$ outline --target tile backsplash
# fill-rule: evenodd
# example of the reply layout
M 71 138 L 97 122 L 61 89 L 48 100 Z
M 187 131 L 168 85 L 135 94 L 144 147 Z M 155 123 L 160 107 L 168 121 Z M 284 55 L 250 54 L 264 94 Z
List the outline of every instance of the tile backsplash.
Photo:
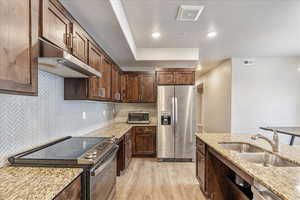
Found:
M 116 109 L 114 103 L 107 103 L 83 101 L 64 101 L 64 78 L 53 75 L 39 70 L 39 89 L 38 87 L 39 97 L 23 96 L 0 94 L 0 166 L 4 164 L 8 156 L 17 152 L 25 150 L 33 146 L 39 145 L 55 139 L 70 135 L 75 136 L 81 135 L 112 122 Z

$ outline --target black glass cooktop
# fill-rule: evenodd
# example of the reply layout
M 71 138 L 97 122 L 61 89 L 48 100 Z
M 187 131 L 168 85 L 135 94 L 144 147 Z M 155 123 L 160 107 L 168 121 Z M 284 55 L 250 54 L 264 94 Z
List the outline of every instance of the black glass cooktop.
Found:
M 63 159 L 64 160 L 71 160 L 76 159 L 82 155 L 96 145 L 100 143 L 105 139 L 103 138 L 91 138 L 77 137 L 73 137 L 44 148 L 35 152 L 19 157 L 22 159 L 38 159 L 45 160 L 43 159 L 50 160 L 59 159 L 59 160 Z

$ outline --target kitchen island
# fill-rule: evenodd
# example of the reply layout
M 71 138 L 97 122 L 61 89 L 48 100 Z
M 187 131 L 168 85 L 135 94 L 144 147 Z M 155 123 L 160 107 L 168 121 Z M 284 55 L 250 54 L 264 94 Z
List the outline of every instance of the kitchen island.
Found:
M 63 191 L 67 188 L 73 188 L 72 192 L 72 199 L 80 199 L 81 194 L 80 185 L 80 176 L 83 171 L 81 168 L 54 168 L 32 167 L 21 167 L 8 166 L 0 168 L 0 200 L 51 200 L 53 199 L 58 200 L 66 198 L 66 194 L 63 194 Z M 75 186 L 80 188 L 74 189 Z
M 290 145 L 280 145 L 280 152 L 275 154 L 288 161 L 292 165 L 288 167 L 279 166 L 261 166 L 256 163 L 250 162 L 242 158 L 238 152 L 232 151 L 225 148 L 219 143 L 242 143 L 251 144 L 267 151 L 267 152 L 271 152 L 271 146 L 263 140 L 254 141 L 250 139 L 251 135 L 244 134 L 242 135 L 218 134 L 196 134 L 197 142 L 197 177 L 200 183 L 201 188 L 207 197 L 217 199 L 219 200 L 228 198 L 233 199 L 251 199 L 243 192 L 238 187 L 231 178 L 237 175 L 251 185 L 258 183 L 283 200 L 296 200 L 300 199 L 300 167 L 297 166 L 300 164 L 300 148 L 288 146 Z

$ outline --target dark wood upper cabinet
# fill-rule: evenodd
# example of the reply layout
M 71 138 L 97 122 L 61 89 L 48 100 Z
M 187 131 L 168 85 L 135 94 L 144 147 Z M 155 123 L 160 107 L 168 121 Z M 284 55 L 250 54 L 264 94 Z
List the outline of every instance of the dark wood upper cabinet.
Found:
M 41 37 L 42 37 L 50 42 L 63 49 L 69 51 L 71 51 L 71 27 L 72 23 L 70 19 L 63 14 L 57 6 L 57 5 L 56 1 L 48 0 L 43 0 L 42 3 L 42 13 L 41 20 L 42 18 L 41 29 Z
M 186 68 L 171 68 L 169 69 L 162 69 L 156 72 L 156 76 L 157 84 L 160 85 L 194 85 L 195 83 L 195 74 L 194 69 Z
M 132 146 L 133 148 L 133 152 L 132 152 L 134 157 L 155 157 L 156 155 L 156 127 L 154 126 L 146 126 L 144 127 L 134 127 L 133 130 L 133 142 Z
M 174 75 L 174 73 L 172 72 L 157 72 L 157 84 L 162 85 L 171 85 L 175 84 Z
M 88 37 L 85 31 L 76 23 L 74 23 L 73 26 L 73 32 L 70 37 L 72 38 L 72 43 L 71 41 L 70 46 L 72 49 L 73 55 L 75 56 L 84 62 L 87 63 L 88 59 Z
M 141 93 L 140 96 L 141 97 L 140 101 L 146 103 L 152 103 L 156 102 L 156 85 L 155 74 L 141 74 L 140 77 L 140 88 L 141 86 L 140 93 Z
M 38 40 L 38 27 L 39 23 L 38 20 L 39 0 L 21 0 L 23 1 L 15 0 L 0 0 L 0 30 L 1 34 L 0 41 L 0 88 L 1 92 L 8 93 L 30 95 L 37 95 L 37 62 L 39 45 Z
M 119 101 L 121 100 L 120 91 L 120 73 L 118 67 L 115 65 L 113 65 L 112 68 L 112 82 L 111 80 L 112 84 L 112 99 L 115 101 Z
M 111 99 L 112 95 L 111 94 L 111 84 L 112 68 L 112 64 L 108 59 L 104 58 L 103 60 L 102 58 L 102 63 L 100 69 L 101 74 L 102 72 L 102 76 L 103 77 L 99 78 L 99 84 L 100 96 L 105 99 Z
M 174 72 L 175 82 L 176 84 L 183 85 L 194 85 L 195 83 L 195 73 L 193 72 Z
M 126 87 L 127 75 L 125 73 L 121 73 L 120 76 L 120 80 L 121 78 L 120 82 L 121 86 L 120 84 L 121 92 L 120 90 L 121 94 L 121 101 L 123 102 L 127 102 L 126 97 Z
M 139 74 L 137 73 L 127 73 L 125 76 L 126 84 L 125 82 L 126 86 L 125 97 L 125 102 L 134 103 L 134 102 L 138 102 L 140 101 L 139 84 Z
M 102 57 L 103 57 L 101 53 L 96 46 L 91 43 L 89 43 L 89 48 L 88 61 L 89 65 L 98 71 L 102 72 L 101 71 Z M 99 87 L 100 89 L 100 78 L 89 78 L 89 89 L 88 93 L 90 98 L 95 100 L 101 97 Z
M 156 101 L 156 84 L 155 75 L 154 73 L 142 72 L 127 72 L 122 75 L 121 80 L 121 84 L 122 102 L 135 103 L 155 103 Z

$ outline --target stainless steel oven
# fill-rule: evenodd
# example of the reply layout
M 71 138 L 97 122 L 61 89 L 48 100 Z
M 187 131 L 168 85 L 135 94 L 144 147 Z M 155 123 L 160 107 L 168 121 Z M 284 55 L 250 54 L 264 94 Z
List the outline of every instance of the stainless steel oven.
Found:
M 72 167 L 83 168 L 84 171 L 82 175 L 82 200 L 115 200 L 116 196 L 116 179 L 117 171 L 116 167 L 117 163 L 116 157 L 118 146 L 113 142 L 111 138 L 98 138 L 76 137 L 66 137 L 58 140 L 21 153 L 13 156 L 9 158 L 9 162 L 13 165 L 24 166 L 33 166 L 40 167 L 38 166 L 61 167 Z
M 128 115 L 128 123 L 133 124 L 149 124 L 150 122 L 150 116 L 149 118 L 150 113 L 148 112 L 129 112 Z
M 115 200 L 116 198 L 116 181 L 117 161 L 116 157 L 117 149 L 116 147 L 102 162 L 98 164 L 90 170 L 90 190 L 89 192 L 90 196 L 90 200 Z

